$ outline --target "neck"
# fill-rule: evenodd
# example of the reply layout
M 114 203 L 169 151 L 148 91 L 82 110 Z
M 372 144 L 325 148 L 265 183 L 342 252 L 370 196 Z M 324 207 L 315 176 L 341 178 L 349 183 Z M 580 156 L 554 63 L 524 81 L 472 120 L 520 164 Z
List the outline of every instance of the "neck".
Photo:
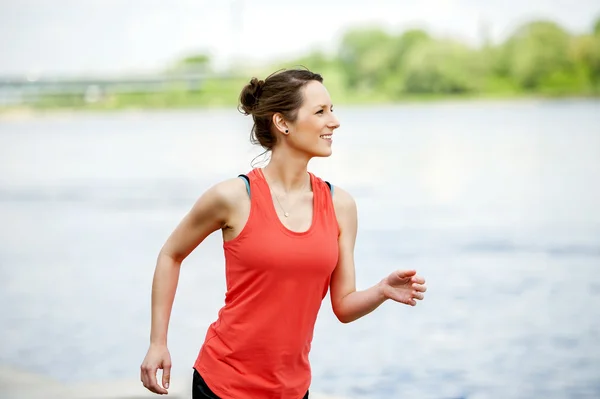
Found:
M 263 168 L 264 173 L 266 177 L 287 193 L 300 190 L 306 188 L 309 178 L 307 170 L 309 160 L 304 157 L 294 156 L 294 154 L 286 153 L 285 148 L 273 150 L 269 164 Z

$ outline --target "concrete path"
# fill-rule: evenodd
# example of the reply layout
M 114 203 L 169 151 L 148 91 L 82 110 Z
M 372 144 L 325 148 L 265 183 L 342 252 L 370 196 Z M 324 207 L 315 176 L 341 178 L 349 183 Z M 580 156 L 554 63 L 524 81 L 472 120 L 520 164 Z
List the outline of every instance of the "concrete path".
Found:
M 0 398 L 5 399 L 144 399 L 148 398 L 183 399 L 190 399 L 191 375 L 187 377 L 171 376 L 171 387 L 167 396 L 156 395 L 145 389 L 140 382 L 130 380 L 75 384 L 71 385 L 62 384 L 47 377 L 6 366 L 0 366 Z M 310 399 L 344 399 L 340 397 L 335 397 L 311 392 Z

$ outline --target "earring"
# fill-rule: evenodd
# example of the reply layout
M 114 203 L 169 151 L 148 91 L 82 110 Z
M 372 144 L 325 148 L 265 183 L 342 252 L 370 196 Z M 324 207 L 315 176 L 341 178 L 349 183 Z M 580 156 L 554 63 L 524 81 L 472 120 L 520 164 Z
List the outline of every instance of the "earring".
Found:
M 288 129 L 286 129 L 285 131 L 286 135 L 288 133 Z

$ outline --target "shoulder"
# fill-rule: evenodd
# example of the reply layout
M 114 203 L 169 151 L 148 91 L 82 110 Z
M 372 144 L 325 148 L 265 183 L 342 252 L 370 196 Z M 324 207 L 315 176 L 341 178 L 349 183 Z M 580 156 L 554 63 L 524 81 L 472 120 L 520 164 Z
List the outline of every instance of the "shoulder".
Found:
M 203 203 L 210 206 L 223 209 L 232 209 L 239 205 L 244 199 L 248 198 L 245 181 L 238 177 L 234 177 L 218 182 L 209 187 L 201 196 L 198 201 L 198 203 Z
M 241 198 L 247 197 L 247 191 L 245 182 L 242 178 L 238 177 L 234 177 L 219 182 L 213 185 L 208 191 L 212 191 L 221 201 L 228 203 L 236 202 Z
M 339 229 L 339 231 L 342 237 L 355 237 L 358 223 L 357 206 L 355 201 L 351 194 L 342 188 L 335 186 L 332 200 Z
M 338 216 L 338 220 L 340 215 L 348 213 L 352 214 L 352 213 L 356 214 L 356 203 L 354 199 L 350 193 L 341 187 L 328 182 L 316 175 L 313 175 L 318 182 L 323 185 L 331 184 L 331 191 L 329 187 L 328 188 L 332 193 L 332 199 L 335 211 Z
M 338 186 L 335 186 L 333 193 L 333 203 L 337 214 L 339 215 L 356 214 L 357 208 L 355 200 L 349 192 Z
M 352 195 L 341 187 L 335 186 L 332 199 L 336 216 L 341 233 L 345 232 L 353 234 L 355 233 L 357 226 L 357 208 L 356 203 Z

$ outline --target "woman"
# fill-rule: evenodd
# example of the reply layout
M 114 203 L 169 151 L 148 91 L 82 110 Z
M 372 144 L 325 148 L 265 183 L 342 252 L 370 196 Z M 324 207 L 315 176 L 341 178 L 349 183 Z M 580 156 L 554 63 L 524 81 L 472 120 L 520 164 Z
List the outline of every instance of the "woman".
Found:
M 243 89 L 240 98 L 242 112 L 253 117 L 252 140 L 272 153 L 268 165 L 216 184 L 203 194 L 167 240 L 158 257 L 152 289 L 152 318 L 150 347 L 141 367 L 141 381 L 151 392 L 167 394 L 171 364 L 167 343 L 167 330 L 182 261 L 210 234 L 217 230 L 222 231 L 226 264 L 227 290 L 224 307 L 220 310 L 218 318 L 209 328 L 194 366 L 193 398 L 251 399 L 260 398 L 296 399 L 307 398 L 311 377 L 309 354 L 315 321 L 322 301 L 329 289 L 333 312 L 341 322 L 348 323 L 368 314 L 389 299 L 412 306 L 423 297 L 425 281 L 412 270 L 394 272 L 369 289 L 356 292 L 355 283 L 354 248 L 357 231 L 357 208 L 351 195 L 308 172 L 307 166 L 312 157 L 328 157 L 332 152 L 332 136 L 339 123 L 321 76 L 306 70 L 286 70 L 270 76 L 264 81 L 254 78 Z M 162 387 L 157 383 L 157 369 L 163 369 Z

